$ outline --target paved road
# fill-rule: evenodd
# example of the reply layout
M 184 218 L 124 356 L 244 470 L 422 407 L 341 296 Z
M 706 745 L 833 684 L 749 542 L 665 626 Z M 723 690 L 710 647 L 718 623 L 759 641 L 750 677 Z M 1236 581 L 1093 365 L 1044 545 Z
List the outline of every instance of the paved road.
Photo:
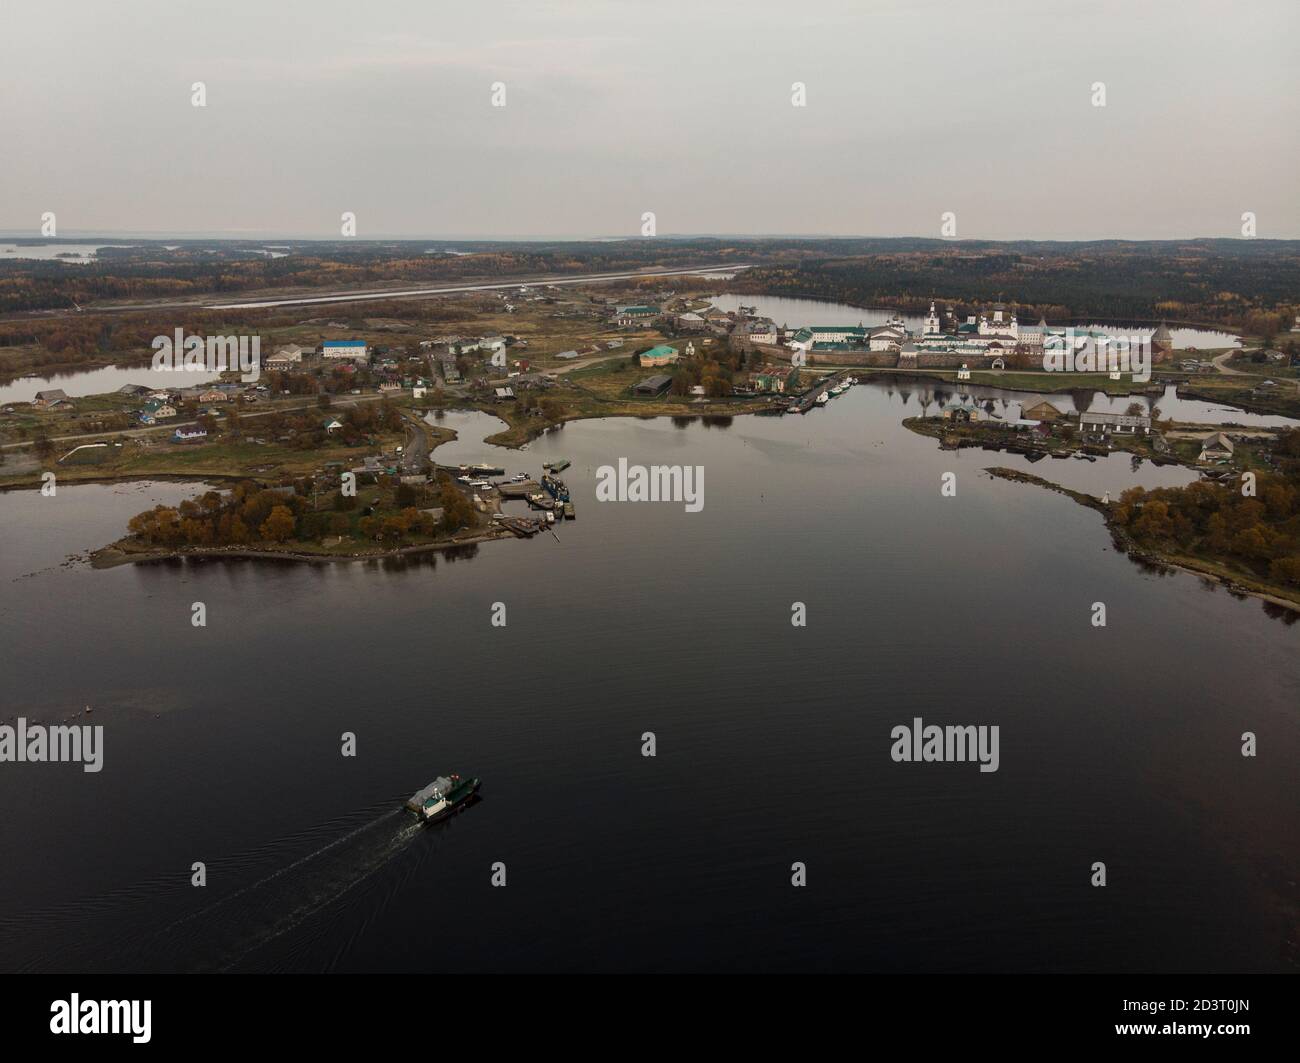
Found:
M 407 437 L 400 466 L 403 475 L 415 475 L 428 471 L 429 436 L 420 420 L 412 414 L 406 414 L 407 426 Z
M 752 264 L 705 266 L 679 269 L 554 276 L 547 275 L 516 278 L 495 283 L 463 284 L 435 288 L 371 290 L 353 289 L 322 295 L 248 301 L 212 303 L 201 299 L 173 300 L 142 304 L 84 307 L 79 310 L 64 310 L 5 315 L 14 318 L 63 316 L 81 312 L 92 313 L 115 313 L 178 309 L 194 310 L 198 309 L 227 310 L 373 301 L 481 291 L 503 291 L 520 287 L 545 285 L 570 286 L 592 282 L 687 275 L 706 275 L 722 272 L 731 272 L 751 268 Z

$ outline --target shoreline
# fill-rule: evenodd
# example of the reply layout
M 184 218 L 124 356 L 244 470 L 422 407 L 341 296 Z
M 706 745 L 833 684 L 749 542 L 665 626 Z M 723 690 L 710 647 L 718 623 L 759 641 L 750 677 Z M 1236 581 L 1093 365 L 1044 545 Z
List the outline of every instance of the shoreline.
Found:
M 239 546 L 129 550 L 122 546 L 130 540 L 124 537 L 83 554 L 93 568 L 106 569 L 122 565 L 195 559 L 223 559 L 324 564 L 347 563 L 426 555 L 516 536 L 506 530 L 491 525 L 479 533 L 459 540 L 401 546 L 382 550 L 334 554 L 322 552 Z M 1291 599 L 1273 585 L 1247 581 L 1245 576 L 1225 573 L 1195 559 L 1165 555 L 1137 545 L 1110 518 L 1109 506 L 1094 496 L 1071 490 L 1039 476 L 1003 467 L 985 467 L 992 477 L 1044 487 L 1101 513 L 1117 549 L 1135 561 L 1184 571 L 1221 585 L 1230 591 L 1258 598 L 1285 609 L 1300 612 L 1300 594 Z M 484 413 L 499 420 L 505 427 L 483 438 L 483 444 L 517 452 L 532 441 L 573 421 L 647 416 L 630 411 L 593 413 L 575 412 L 573 416 L 537 424 L 512 424 L 496 410 L 469 403 L 444 409 L 448 412 Z M 228 473 L 203 473 L 192 476 L 171 473 L 89 476 L 71 481 L 69 485 L 164 482 L 212 485 L 250 480 L 262 484 L 261 477 Z M 766 403 L 720 413 L 698 409 L 671 413 L 655 412 L 651 418 L 684 416 L 696 419 L 776 412 L 781 407 Z M 419 428 L 446 436 L 433 441 L 427 454 L 431 464 L 437 469 L 436 450 L 443 444 L 458 440 L 459 432 L 424 421 L 432 411 L 421 411 Z M 929 426 L 920 418 L 903 418 L 901 427 L 944 443 L 946 425 Z M 0 484 L 0 492 L 37 489 L 39 483 Z M 1186 465 L 1182 460 L 1148 458 L 1158 464 Z M 496 440 L 522 430 L 522 437 L 508 442 Z
M 1179 555 L 1168 555 L 1137 544 L 1126 531 L 1115 524 L 1110 513 L 1110 506 L 1094 496 L 1073 490 L 1029 473 L 1004 467 L 993 466 L 983 470 L 993 478 L 1040 487 L 1069 497 L 1078 504 L 1095 510 L 1101 514 L 1117 551 L 1125 555 L 1136 564 L 1153 566 L 1185 572 L 1223 587 L 1231 593 L 1252 597 L 1300 615 L 1300 592 L 1293 598 L 1285 597 L 1286 592 L 1270 584 L 1248 579 L 1245 575 L 1229 574 L 1215 570 L 1210 563 Z
M 313 564 L 329 564 L 387 560 L 398 557 L 415 556 L 448 551 L 516 537 L 510 534 L 496 534 L 486 530 L 482 533 L 461 539 L 414 545 L 376 552 L 345 554 L 320 554 L 294 550 L 257 549 L 244 546 L 226 548 L 220 547 L 176 548 L 130 552 L 119 547 L 123 539 L 89 552 L 86 556 L 91 567 L 97 569 L 107 569 L 134 564 L 143 564 L 194 559 L 260 561 Z

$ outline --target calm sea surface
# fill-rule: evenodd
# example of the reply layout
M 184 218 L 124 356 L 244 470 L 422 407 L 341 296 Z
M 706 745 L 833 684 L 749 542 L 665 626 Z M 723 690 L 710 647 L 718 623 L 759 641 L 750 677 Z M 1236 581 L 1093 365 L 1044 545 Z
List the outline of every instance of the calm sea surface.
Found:
M 1300 742 L 1300 625 L 1185 574 L 1153 575 L 1114 552 L 1098 515 L 1050 491 L 989 479 L 983 467 L 1009 464 L 1092 492 L 1187 482 L 1189 473 L 1119 458 L 1038 462 L 981 451 L 944 452 L 898 424 L 952 389 L 862 385 L 805 417 L 740 417 L 727 424 L 623 419 L 573 424 L 513 453 L 477 442 L 497 424 L 484 414 L 446 416 L 462 438 L 437 452 L 440 460 L 494 460 L 513 473 L 565 456 L 579 519 L 533 541 L 505 541 L 432 563 L 311 567 L 246 563 L 173 564 L 95 571 L 64 558 L 116 538 L 136 511 L 194 494 L 193 484 L 98 485 L 0 494 L 0 652 L 5 676 L 4 722 L 80 720 L 105 727 L 104 771 L 91 775 L 72 765 L 0 764 L 0 968 L 30 970 L 688 970 L 1229 971 L 1294 969 Z M 894 764 L 889 731 L 914 719 L 1000 727 L 1000 771 L 982 775 L 973 764 Z M 595 502 L 596 469 L 619 460 L 704 466 L 705 506 Z M 483 801 L 442 827 L 420 829 L 396 810 L 407 795 L 448 770 L 481 776 Z M 970 394 L 1004 407 L 1023 398 L 975 388 Z M 1240 756 L 1242 732 L 1258 734 L 1259 757 Z M 1106 863 L 1109 886 L 1089 887 L 1093 862 Z M 807 864 L 807 888 L 790 886 L 792 862 Z M 957 497 L 940 497 L 940 477 L 957 473 Z M 790 625 L 792 602 L 806 603 L 807 628 Z M 207 628 L 190 626 L 192 603 L 206 603 Z M 358 756 L 340 756 L 342 733 L 356 734 Z M 1090 625 L 1093 602 L 1106 603 L 1107 627 Z M 657 736 L 657 757 L 639 755 L 645 731 Z M 490 885 L 493 863 L 506 864 L 507 887 Z M 190 886 L 194 862 L 206 864 L 207 886 Z M 505 628 L 489 623 L 495 602 L 507 607 Z

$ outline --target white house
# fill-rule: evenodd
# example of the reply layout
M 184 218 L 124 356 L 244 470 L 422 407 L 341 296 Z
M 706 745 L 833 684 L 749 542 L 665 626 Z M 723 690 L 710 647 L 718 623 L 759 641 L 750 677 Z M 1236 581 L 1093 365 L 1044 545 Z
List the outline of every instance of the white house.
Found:
M 294 344 L 290 344 L 277 350 L 266 362 L 266 367 L 271 370 L 283 371 L 301 366 L 304 356 L 312 353 L 310 349 L 306 349 Z
M 875 352 L 881 352 L 899 349 L 904 343 L 908 342 L 908 332 L 902 324 L 892 322 L 869 329 L 867 333 L 867 341 L 869 350 Z
M 359 340 L 338 340 L 324 342 L 321 349 L 322 357 L 326 359 L 345 359 L 364 363 L 369 361 L 369 350 L 365 341 Z
M 1151 418 L 1146 415 L 1117 414 L 1101 412 L 1096 413 L 1086 412 L 1080 415 L 1080 428 L 1084 433 L 1109 434 L 1146 434 L 1150 432 Z

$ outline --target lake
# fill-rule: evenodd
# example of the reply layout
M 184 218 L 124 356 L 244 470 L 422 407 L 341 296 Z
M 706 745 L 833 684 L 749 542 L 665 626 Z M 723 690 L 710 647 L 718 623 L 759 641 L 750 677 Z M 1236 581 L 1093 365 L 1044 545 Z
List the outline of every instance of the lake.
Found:
M 1299 819 L 1293 776 L 1300 753 L 1300 625 L 1185 574 L 1147 572 L 1114 551 L 1098 514 L 1052 492 L 988 478 L 985 465 L 1024 467 L 1089 491 L 1187 481 L 1188 471 L 1113 458 L 1039 463 L 982 451 L 947 452 L 898 424 L 941 390 L 896 382 L 855 388 L 805 417 L 740 417 L 720 424 L 664 418 L 575 422 L 514 452 L 481 443 L 499 424 L 486 414 L 447 414 L 462 439 L 435 452 L 440 461 L 490 459 L 517 473 L 564 456 L 579 518 L 531 541 L 501 541 L 431 561 L 320 566 L 220 562 L 93 569 L 63 559 L 120 536 L 131 514 L 196 492 L 186 484 L 93 485 L 0 495 L 0 638 L 6 671 L 6 722 L 90 721 L 105 727 L 103 772 L 46 764 L 0 764 L 0 968 L 8 970 L 380 970 L 1235 971 L 1292 970 Z M 891 761 L 891 729 L 919 717 L 927 723 L 1000 727 L 1000 769 Z M 703 466 L 705 505 L 595 502 L 596 471 L 619 460 Z M 482 802 L 443 826 L 421 829 L 397 810 L 409 794 L 448 770 L 482 777 Z M 1259 734 L 1260 756 L 1240 756 L 1240 734 Z M 1093 862 L 1106 863 L 1109 886 L 1089 886 Z M 794 861 L 807 864 L 807 888 L 789 885 Z M 356 734 L 357 757 L 339 755 L 344 732 Z M 206 864 L 207 886 L 190 886 L 193 862 Z M 956 497 L 939 493 L 943 473 L 956 472 Z M 207 627 L 190 625 L 193 603 L 206 604 Z M 1106 604 L 1107 627 L 1090 625 L 1094 602 Z M 807 627 L 791 626 L 794 602 L 806 605 Z M 640 755 L 645 732 L 655 733 L 657 756 Z M 505 888 L 490 885 L 495 863 L 507 867 Z M 507 608 L 506 627 L 490 624 L 495 602 Z
M 113 366 L 51 374 L 14 380 L 0 386 L 0 403 L 31 402 L 38 391 L 59 388 L 72 397 L 78 397 L 111 393 L 128 384 L 137 384 L 153 388 L 167 388 L 190 387 L 218 379 L 222 374 L 205 370 L 180 372 L 164 369 L 154 369 L 150 363 L 136 368 Z
M 100 249 L 107 246 L 122 247 L 134 246 L 127 244 L 82 243 L 22 244 L 0 241 L 0 265 L 7 261 L 26 260 L 48 261 L 59 260 L 74 264 L 88 264 L 96 260 Z

